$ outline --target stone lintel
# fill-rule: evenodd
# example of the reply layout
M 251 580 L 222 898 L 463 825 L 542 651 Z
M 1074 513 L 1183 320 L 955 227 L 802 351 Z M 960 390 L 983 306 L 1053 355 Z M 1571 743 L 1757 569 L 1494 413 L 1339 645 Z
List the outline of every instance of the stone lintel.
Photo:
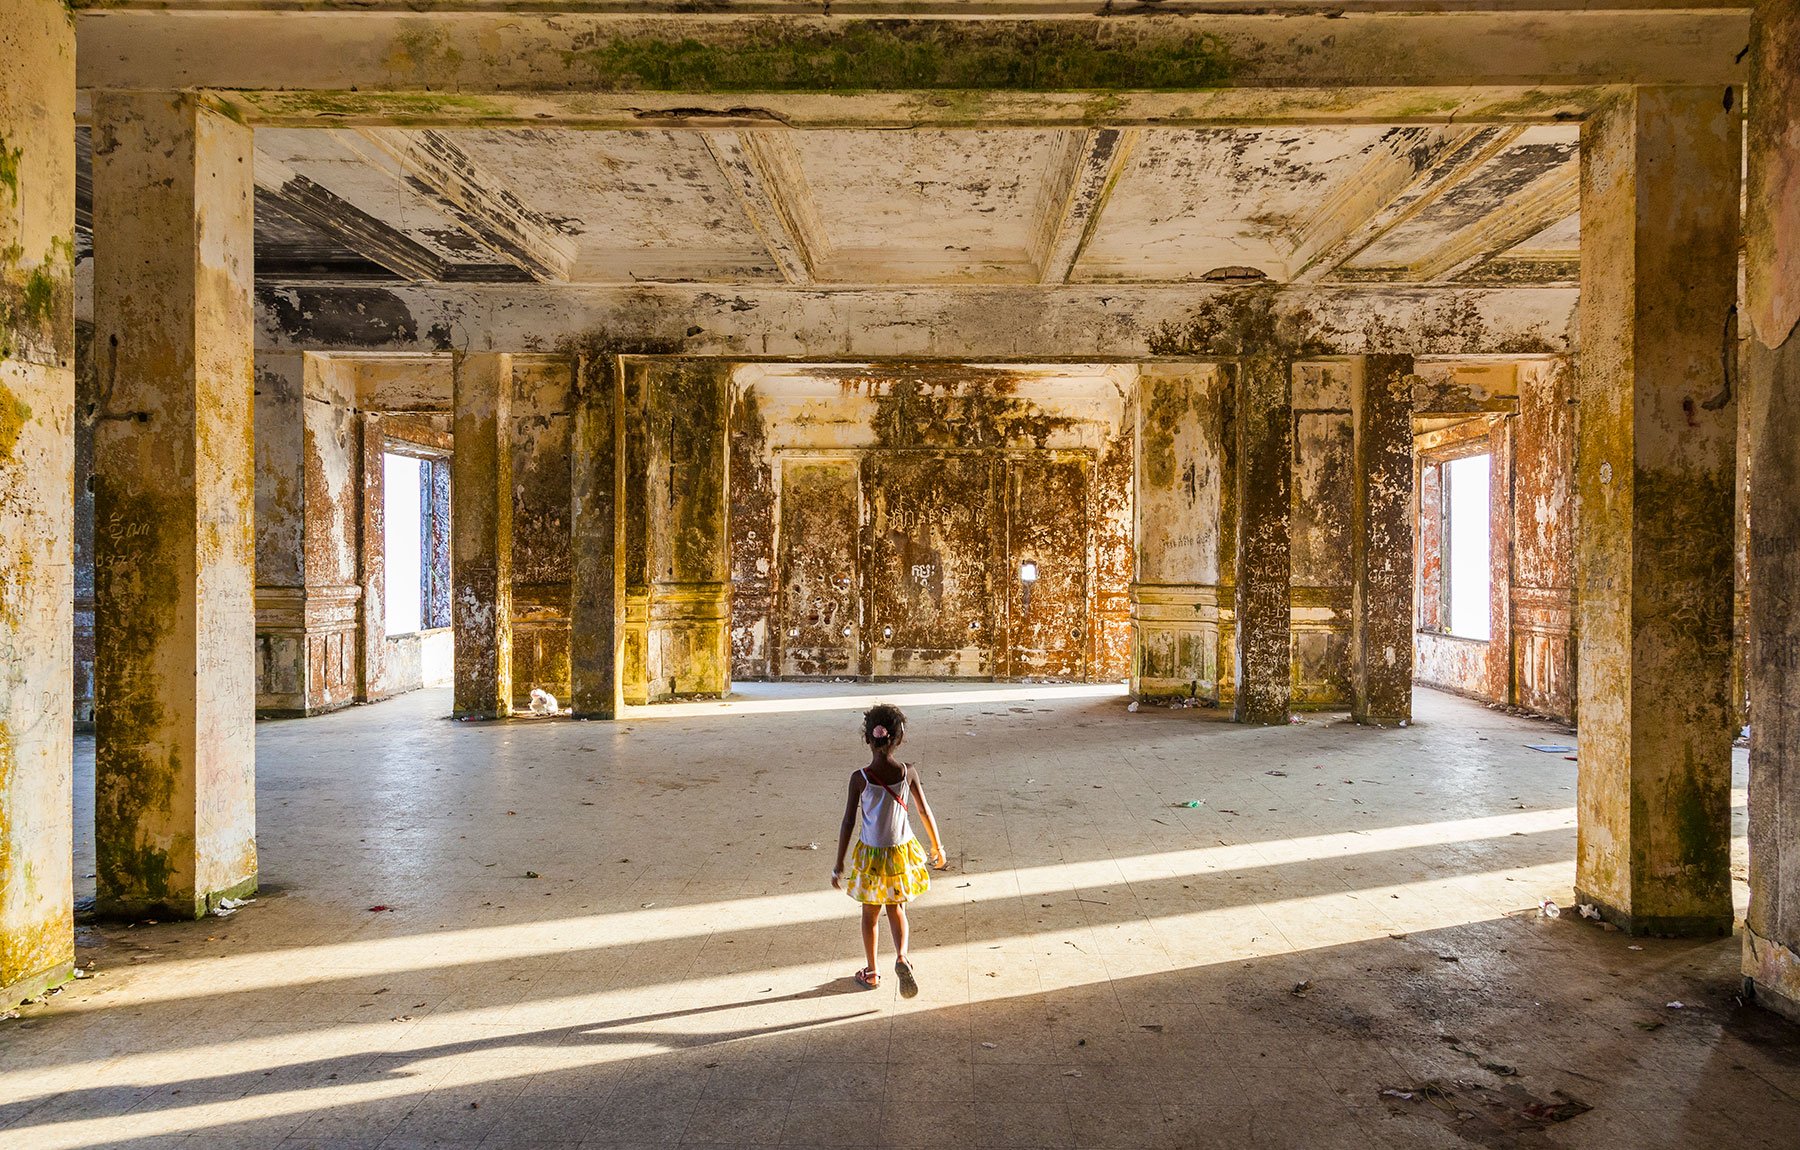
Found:
M 1224 88 L 1453 87 L 1740 82 L 1748 19 L 1744 9 L 1639 9 L 1608 10 L 1295 12 L 1036 16 L 967 14 L 793 15 L 486 11 L 394 12 L 86 9 L 78 17 L 78 83 L 90 89 L 280 89 L 297 92 L 409 92 L 420 110 L 480 101 L 495 92 L 1000 91 L 1191 91 Z M 1026 82 L 991 64 L 1001 52 L 1029 53 L 1035 63 Z M 1520 51 L 1520 44 L 1556 44 L 1556 52 Z
M 1138 362 L 1158 356 L 1170 329 L 1180 330 L 1198 311 L 1229 297 L 1232 289 L 1209 285 L 947 286 L 833 290 L 770 286 L 642 285 L 629 287 L 468 284 L 263 283 L 258 290 L 258 349 L 379 353 L 382 358 L 357 374 L 389 378 L 375 390 L 359 385 L 359 407 L 386 411 L 376 392 L 396 402 L 441 409 L 446 393 L 431 361 L 391 353 L 433 353 L 446 338 L 453 346 L 559 347 L 594 332 L 687 355 L 816 361 L 823 346 L 839 358 L 1019 361 L 1021 348 L 1030 348 L 1033 362 Z M 1553 354 L 1569 352 L 1578 290 L 1564 287 L 1451 288 L 1384 284 L 1274 290 L 1272 305 L 1298 341 L 1319 354 Z

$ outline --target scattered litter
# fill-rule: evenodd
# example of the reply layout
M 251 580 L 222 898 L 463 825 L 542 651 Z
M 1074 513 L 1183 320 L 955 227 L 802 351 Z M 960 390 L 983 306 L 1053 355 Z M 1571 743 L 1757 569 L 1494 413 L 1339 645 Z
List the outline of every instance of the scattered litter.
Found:
M 817 841 L 805 844 L 791 844 L 786 848 L 791 850 L 812 851 L 816 851 L 820 849 Z
M 1575 762 L 1579 761 L 1578 756 L 1574 755 L 1564 755 L 1564 760 Z
M 390 1021 L 403 1022 L 409 1022 L 413 1020 L 413 1016 L 409 1014 L 401 1014 L 393 1017 Z
M 1438 954 L 1436 957 L 1441 961 L 1452 963 L 1460 963 L 1460 957 L 1455 955 L 1447 954 Z
M 239 899 L 223 898 L 214 907 L 212 914 L 217 917 L 228 917 L 244 906 L 257 901 L 253 898 Z
M 1265 771 L 1265 775 L 1276 777 L 1287 777 L 1287 771 L 1276 769 Z
M 1389 1088 L 1391 1089 L 1384 1089 L 1380 1092 L 1382 1096 L 1396 1098 L 1402 1100 L 1409 1101 L 1413 1099 L 1414 1095 L 1412 1092 L 1398 1090 Z
M 96 976 L 92 972 L 76 967 L 73 971 L 73 979 L 80 980 L 90 979 Z
M 1143 1024 L 1139 1028 L 1154 1033 L 1163 1033 L 1165 1027 L 1161 1024 Z
M 379 904 L 368 908 L 369 912 L 375 913 L 390 912 L 393 908 L 387 905 Z
M 555 696 L 538 687 L 530 692 L 530 712 L 536 716 L 557 715 L 559 711 L 559 703 Z
M 1084 1077 L 1083 1071 L 1078 1070 L 1068 1070 L 1064 1072 L 1064 1076 L 1078 1078 Z
M 1305 998 L 1312 988 L 1312 984 L 1309 978 L 1297 983 L 1291 988 L 1290 993 L 1295 996 Z
M 646 909 L 653 908 L 656 904 L 653 902 L 645 902 L 640 904 L 642 909 Z
M 1306 720 L 1296 715 L 1291 715 L 1288 721 L 1288 725 L 1306 725 Z
M 1684 1009 L 1684 1003 L 1678 1000 L 1667 1002 L 1666 1004 L 1666 1008 L 1679 1010 L 1680 1009 Z
M 1525 744 L 1526 748 L 1545 753 L 1566 754 L 1576 751 L 1575 746 L 1560 744 Z
M 985 1049 L 997 1049 L 997 1044 L 993 1042 L 981 1042 L 981 1047 Z
M 1393 940 L 1406 940 L 1410 935 L 1404 931 L 1399 933 L 1391 933 L 1387 936 Z
M 473 1101 L 468 1104 L 468 1108 L 472 1110 L 479 1109 L 479 1104 L 480 1103 Z
M 525 877 L 535 879 L 541 877 L 538 871 L 529 870 L 525 872 Z
M 1602 916 L 1597 907 L 1592 904 L 1584 903 L 1578 905 L 1577 910 L 1582 918 L 1592 920 L 1600 920 Z
M 1560 916 L 1561 910 L 1554 901 L 1546 899 L 1539 903 L 1539 909 L 1541 916 L 1549 918 L 1556 918 Z
M 1188 800 L 1186 801 L 1171 803 L 1171 807 L 1191 809 L 1199 807 L 1203 805 L 1204 800 Z
M 1631 944 L 1627 949 L 1634 951 L 1641 951 L 1644 949 L 1641 945 Z

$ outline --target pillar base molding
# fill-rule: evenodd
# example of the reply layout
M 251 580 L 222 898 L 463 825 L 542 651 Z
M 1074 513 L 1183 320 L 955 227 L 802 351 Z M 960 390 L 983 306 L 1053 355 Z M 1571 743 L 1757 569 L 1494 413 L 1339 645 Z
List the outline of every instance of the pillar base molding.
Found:
M 1220 591 L 1216 585 L 1132 583 L 1129 592 L 1130 623 L 1134 640 L 1130 688 L 1136 698 L 1200 697 L 1216 702 L 1219 698 L 1219 641 L 1222 610 Z
M 264 717 L 300 717 L 339 709 L 355 702 L 361 587 L 355 584 L 308 587 L 257 587 L 255 594 L 257 668 L 257 715 Z
M 72 960 L 57 965 L 45 971 L 30 975 L 0 989 L 0 1010 L 9 1009 L 27 1000 L 39 997 L 46 991 L 69 982 L 73 978 L 74 964 Z
M 1576 904 L 1590 904 L 1598 910 L 1602 920 L 1635 937 L 1686 938 L 1726 937 L 1734 931 L 1735 914 L 1728 910 L 1723 914 L 1678 916 L 1668 915 L 1634 915 L 1620 910 L 1605 900 L 1576 888 Z
M 139 921 L 150 918 L 166 921 L 199 920 L 211 913 L 226 899 L 240 900 L 251 897 L 259 888 L 259 875 L 254 873 L 225 887 L 194 893 L 191 905 L 185 897 L 178 902 L 170 898 L 145 901 L 108 899 L 103 895 L 97 905 L 97 913 L 101 918 L 128 921 Z
M 1800 954 L 1776 941 L 1762 937 L 1746 924 L 1743 935 L 1743 972 L 1754 986 L 1757 1004 L 1800 1024 Z
M 625 596 L 622 681 L 623 702 L 628 705 L 645 705 L 650 701 L 648 667 L 648 656 L 650 621 L 650 595 L 646 592 L 628 592 Z

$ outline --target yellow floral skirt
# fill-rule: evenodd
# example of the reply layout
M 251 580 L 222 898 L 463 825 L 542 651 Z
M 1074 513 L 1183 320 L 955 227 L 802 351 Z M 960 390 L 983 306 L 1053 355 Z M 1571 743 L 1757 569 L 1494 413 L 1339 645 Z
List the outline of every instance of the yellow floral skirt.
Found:
M 909 837 L 904 843 L 890 847 L 873 847 L 859 840 L 853 846 L 844 888 L 849 896 L 864 904 L 875 905 L 903 904 L 929 890 L 930 879 L 926 856 L 917 838 Z

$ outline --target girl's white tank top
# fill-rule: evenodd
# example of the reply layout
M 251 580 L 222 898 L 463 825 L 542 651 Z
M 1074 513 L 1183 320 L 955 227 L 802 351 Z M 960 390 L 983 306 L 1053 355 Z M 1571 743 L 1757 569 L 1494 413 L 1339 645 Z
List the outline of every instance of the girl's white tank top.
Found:
M 861 820 L 860 839 L 871 847 L 891 847 L 903 844 L 912 836 L 906 807 L 899 796 L 903 795 L 907 782 L 905 778 L 892 789 L 875 780 L 866 769 L 861 771 L 865 784 L 860 800 Z

